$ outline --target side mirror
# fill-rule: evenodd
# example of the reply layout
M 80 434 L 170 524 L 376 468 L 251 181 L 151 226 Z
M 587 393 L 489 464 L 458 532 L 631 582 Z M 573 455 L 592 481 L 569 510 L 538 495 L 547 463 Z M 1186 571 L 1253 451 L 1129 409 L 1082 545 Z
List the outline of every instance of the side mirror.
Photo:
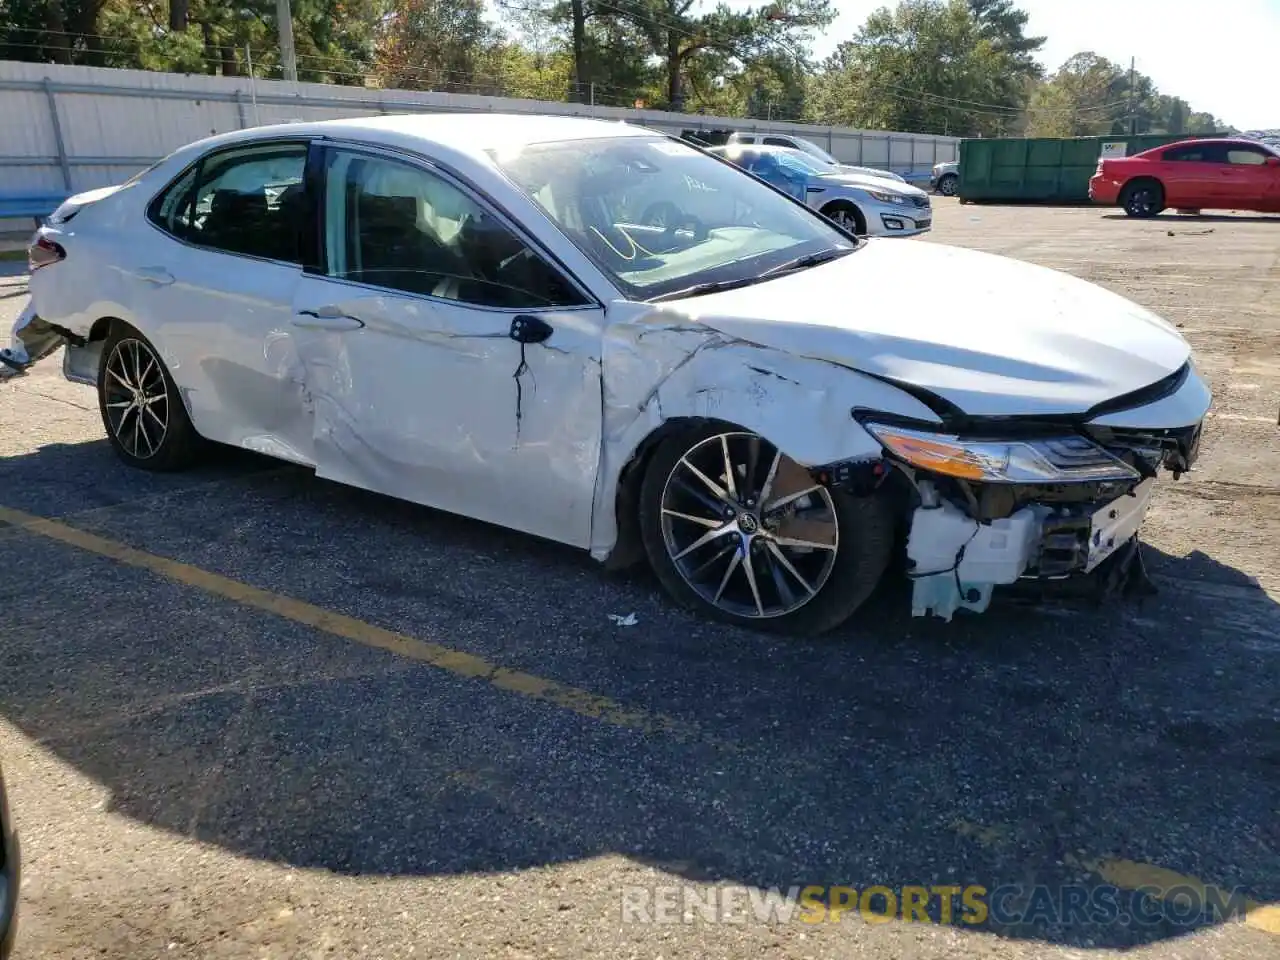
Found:
M 521 344 L 536 344 L 541 343 L 549 339 L 553 332 L 552 326 L 540 317 L 528 315 L 519 315 L 512 320 L 509 333 L 510 338 Z
M 1266 158 L 1266 165 L 1273 168 L 1280 167 L 1280 156 L 1270 156 Z

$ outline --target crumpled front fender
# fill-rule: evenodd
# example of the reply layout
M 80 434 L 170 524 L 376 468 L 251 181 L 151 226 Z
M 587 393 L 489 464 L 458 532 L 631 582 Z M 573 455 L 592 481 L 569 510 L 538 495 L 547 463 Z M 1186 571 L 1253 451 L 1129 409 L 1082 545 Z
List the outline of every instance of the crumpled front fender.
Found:
M 671 420 L 695 418 L 725 421 L 761 435 L 802 466 L 811 466 L 878 457 L 883 447 L 851 415 L 854 408 L 875 410 L 928 422 L 939 422 L 937 416 L 919 401 L 886 383 L 828 361 L 798 356 L 730 337 L 695 322 L 652 314 L 634 323 L 612 323 L 606 331 L 603 355 L 604 397 L 603 449 L 593 513 L 592 553 L 598 560 L 608 558 L 618 538 L 617 493 L 622 467 L 633 458 L 643 441 Z

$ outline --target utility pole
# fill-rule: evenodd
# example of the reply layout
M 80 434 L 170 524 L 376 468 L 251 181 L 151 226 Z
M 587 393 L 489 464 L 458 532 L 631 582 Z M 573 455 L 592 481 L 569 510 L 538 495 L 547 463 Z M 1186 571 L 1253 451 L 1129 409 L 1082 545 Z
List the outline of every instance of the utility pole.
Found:
M 1129 117 L 1129 136 L 1136 136 L 1137 131 L 1135 75 L 1136 58 L 1131 56 L 1131 65 L 1129 73 L 1129 103 L 1128 107 Z
M 292 27 L 290 0 L 277 0 L 276 4 L 281 60 L 283 68 L 284 79 L 293 82 L 297 82 L 297 69 Z

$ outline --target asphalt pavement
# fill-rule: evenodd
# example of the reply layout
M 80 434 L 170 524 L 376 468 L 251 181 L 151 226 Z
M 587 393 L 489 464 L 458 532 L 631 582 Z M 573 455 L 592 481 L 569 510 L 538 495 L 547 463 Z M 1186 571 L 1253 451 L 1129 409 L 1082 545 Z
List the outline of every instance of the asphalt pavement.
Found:
M 958 957 L 1280 957 L 1280 590 L 1276 590 L 1276 432 L 1253 407 L 1231 407 L 1211 451 L 1250 462 L 1234 495 L 1217 474 L 1179 481 L 1201 495 L 1163 493 L 1146 552 L 1161 593 L 1144 602 L 1001 601 L 984 615 L 913 621 L 902 585 L 887 585 L 850 627 L 817 641 L 782 640 L 712 623 L 674 608 L 648 573 L 609 574 L 578 551 L 315 479 L 308 471 L 228 449 L 183 475 L 131 472 L 109 452 L 91 390 L 61 381 L 56 357 L 0 387 L 0 716 L 0 753 L 28 859 L 19 957 L 157 956 Z M 941 924 L 939 897 L 928 899 L 929 922 L 656 922 L 623 913 L 626 896 L 652 905 L 660 887 L 708 892 L 720 885 L 842 888 L 973 887 L 1014 892 L 982 922 Z M 1249 376 L 1275 396 L 1274 359 L 1280 326 L 1273 299 L 1256 337 L 1264 349 L 1209 357 L 1216 387 Z M 1238 890 L 1252 912 L 1227 923 L 1170 912 L 1171 888 Z M 1121 908 L 1105 921 L 1060 910 L 1064 890 L 1110 891 Z M 1277 256 L 1261 237 L 1248 282 L 1276 290 Z M 987 228 L 947 201 L 936 233 Z M 5 330 L 23 299 L 2 289 L 0 318 Z M 1098 211 L 1080 211 L 1078 231 L 1098 231 Z M 1059 906 L 1027 911 L 1039 889 Z M 1138 902 L 1148 905 L 1141 923 L 1125 915 Z

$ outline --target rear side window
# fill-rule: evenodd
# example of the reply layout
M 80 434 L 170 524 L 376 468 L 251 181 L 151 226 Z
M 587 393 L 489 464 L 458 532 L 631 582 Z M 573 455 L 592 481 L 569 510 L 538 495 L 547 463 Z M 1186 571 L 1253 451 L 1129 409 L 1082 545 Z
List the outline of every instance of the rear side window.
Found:
M 207 155 L 167 187 L 153 202 L 147 215 L 158 227 L 184 242 L 228 253 L 301 264 L 302 236 L 306 221 L 306 205 L 303 181 L 308 146 L 300 143 L 258 145 Z
M 1213 163 L 1225 162 L 1224 152 L 1220 144 L 1189 144 L 1167 150 L 1163 153 L 1162 159 L 1167 161 Z

